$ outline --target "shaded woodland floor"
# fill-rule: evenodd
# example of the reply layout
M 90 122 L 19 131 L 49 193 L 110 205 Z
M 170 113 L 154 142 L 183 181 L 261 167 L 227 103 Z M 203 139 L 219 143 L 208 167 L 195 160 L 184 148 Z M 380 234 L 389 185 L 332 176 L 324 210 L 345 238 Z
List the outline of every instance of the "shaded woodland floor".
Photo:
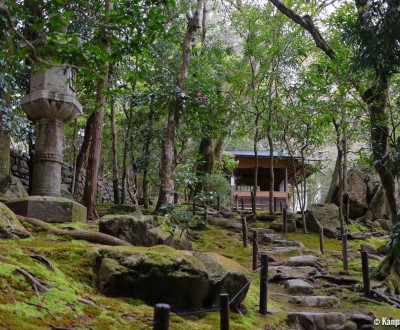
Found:
M 94 270 L 85 257 L 85 253 L 97 244 L 56 236 L 23 223 L 25 227 L 33 233 L 33 238 L 21 240 L 0 240 L 0 329 L 57 329 L 62 328 L 85 329 L 140 329 L 153 322 L 153 308 L 140 301 L 129 298 L 118 298 L 106 297 L 98 292 Z M 271 255 L 270 278 L 274 276 L 273 268 L 284 264 L 290 257 L 302 255 L 313 255 L 319 257 L 317 261 L 320 274 L 327 275 L 325 278 L 304 278 L 315 286 L 311 296 L 333 296 L 338 298 L 338 303 L 334 307 L 322 308 L 306 307 L 290 302 L 292 296 L 301 295 L 289 293 L 284 281 L 280 280 L 269 283 L 268 306 L 269 313 L 265 316 L 259 315 L 259 274 L 253 273 L 249 291 L 239 313 L 231 313 L 230 321 L 232 329 L 288 329 L 286 321 L 288 313 L 300 311 L 311 311 L 320 312 L 335 311 L 373 313 L 375 318 L 390 317 L 400 319 L 400 310 L 383 303 L 363 301 L 362 285 L 361 260 L 358 251 L 361 243 L 368 243 L 376 248 L 385 243 L 385 238 L 371 237 L 366 240 L 357 240 L 349 241 L 349 254 L 350 258 L 348 275 L 342 273 L 341 241 L 325 238 L 325 256 L 319 256 L 319 239 L 316 233 L 305 235 L 300 231 L 285 235 L 284 240 L 301 242 L 304 248 L 284 249 L 280 243 L 266 243 L 260 238 L 260 251 Z M 195 249 L 201 251 L 214 251 L 239 263 L 252 273 L 252 247 L 243 248 L 241 233 L 238 229 L 239 219 L 231 218 L 214 221 L 203 230 L 192 230 L 193 244 Z M 190 316 L 179 316 L 173 312 L 170 329 L 219 329 L 219 312 Z M 31 284 L 15 269 L 24 269 L 34 275 L 47 290 L 34 290 Z M 67 225 L 74 229 L 98 230 L 96 224 L 72 223 Z M 247 224 L 253 228 L 265 229 L 269 227 L 269 221 L 259 221 Z M 41 261 L 31 257 L 35 255 L 43 256 L 54 265 L 54 271 Z M 334 283 L 326 278 L 344 278 L 352 280 L 345 283 Z M 370 259 L 370 266 L 375 267 L 379 264 L 378 260 Z M 372 287 L 381 285 L 373 282 Z M 59 224 L 59 228 L 67 224 Z

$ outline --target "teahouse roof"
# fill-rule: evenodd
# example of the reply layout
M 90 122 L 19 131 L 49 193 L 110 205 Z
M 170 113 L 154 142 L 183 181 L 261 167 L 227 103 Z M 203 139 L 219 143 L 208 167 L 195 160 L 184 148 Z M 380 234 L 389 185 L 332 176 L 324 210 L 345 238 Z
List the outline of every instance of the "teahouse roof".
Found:
M 302 172 L 303 167 L 301 161 L 301 157 L 297 156 L 290 156 L 286 151 L 282 150 L 274 150 L 273 154 L 274 160 L 281 160 L 285 162 L 288 172 L 288 181 L 291 185 L 295 185 L 299 182 L 299 178 Z M 234 155 L 236 159 L 241 158 L 255 158 L 254 150 L 227 150 L 225 151 Z M 249 176 L 254 169 L 248 168 L 242 168 L 238 167 L 235 171 L 235 175 L 240 176 Z M 317 171 L 315 167 L 307 163 L 304 164 L 305 172 L 307 177 Z M 257 153 L 258 158 L 264 159 L 270 157 L 270 150 L 259 150 Z M 316 161 L 309 159 L 305 159 L 306 162 L 311 161 Z

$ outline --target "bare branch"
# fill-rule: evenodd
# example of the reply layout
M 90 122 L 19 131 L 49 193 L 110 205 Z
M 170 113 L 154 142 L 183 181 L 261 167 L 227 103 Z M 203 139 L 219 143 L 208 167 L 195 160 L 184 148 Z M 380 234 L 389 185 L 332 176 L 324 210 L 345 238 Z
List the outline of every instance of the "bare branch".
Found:
M 314 40 L 317 47 L 324 51 L 326 55 L 332 59 L 335 59 L 336 55 L 334 51 L 324 39 L 314 24 L 314 23 L 310 16 L 308 15 L 301 16 L 297 14 L 292 10 L 284 5 L 283 3 L 278 0 L 270 0 L 271 3 L 282 13 L 293 21 L 307 30 L 311 35 Z

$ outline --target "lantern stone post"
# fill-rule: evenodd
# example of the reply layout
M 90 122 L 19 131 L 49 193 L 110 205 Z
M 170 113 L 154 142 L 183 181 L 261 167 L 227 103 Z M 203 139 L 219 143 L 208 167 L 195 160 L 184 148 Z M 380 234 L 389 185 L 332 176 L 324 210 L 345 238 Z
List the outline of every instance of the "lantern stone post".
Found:
M 21 105 L 28 116 L 35 124 L 36 128 L 35 151 L 33 162 L 32 192 L 30 197 L 12 201 L 7 204 L 13 211 L 22 215 L 34 217 L 51 222 L 66 222 L 80 220 L 86 220 L 86 208 L 72 200 L 60 197 L 63 141 L 63 131 L 64 123 L 71 121 L 82 114 L 82 106 L 76 97 L 74 84 L 75 78 L 75 71 L 66 65 L 60 65 L 41 71 L 34 72 L 31 78 L 30 93 L 21 99 Z

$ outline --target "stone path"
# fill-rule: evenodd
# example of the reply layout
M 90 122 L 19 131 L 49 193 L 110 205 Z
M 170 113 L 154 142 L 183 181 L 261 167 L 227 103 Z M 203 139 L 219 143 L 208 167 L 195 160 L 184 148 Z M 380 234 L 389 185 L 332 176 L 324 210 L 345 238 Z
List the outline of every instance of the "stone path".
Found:
M 358 280 L 339 274 L 331 274 L 328 270 L 330 262 L 334 262 L 321 257 L 320 251 L 305 249 L 303 242 L 287 240 L 282 235 L 270 231 L 263 233 L 260 241 L 260 253 L 267 253 L 272 261 L 269 267 L 269 283 L 270 289 L 269 299 L 275 300 L 289 304 L 287 317 L 290 329 L 309 330 L 328 330 L 332 329 L 353 330 L 361 330 L 373 329 L 374 316 L 360 312 L 347 312 L 339 311 L 341 306 L 341 300 L 335 295 L 352 286 L 359 284 Z

